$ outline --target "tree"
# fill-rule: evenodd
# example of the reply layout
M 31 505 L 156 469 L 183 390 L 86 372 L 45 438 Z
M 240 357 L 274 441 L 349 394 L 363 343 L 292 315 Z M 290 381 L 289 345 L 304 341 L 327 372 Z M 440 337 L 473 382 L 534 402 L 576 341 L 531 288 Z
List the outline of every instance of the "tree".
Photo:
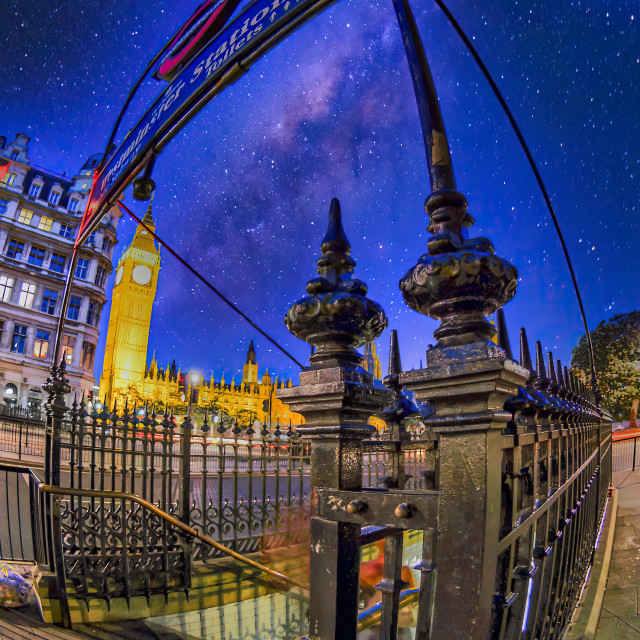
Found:
M 600 392 L 604 397 L 604 403 L 611 411 L 616 420 L 628 419 L 633 402 L 640 396 L 640 310 L 626 314 L 619 314 L 607 321 L 602 320 L 591 333 L 594 351 L 594 360 L 597 378 L 597 385 Z M 583 335 L 572 353 L 572 365 L 590 379 L 590 360 L 586 336 Z

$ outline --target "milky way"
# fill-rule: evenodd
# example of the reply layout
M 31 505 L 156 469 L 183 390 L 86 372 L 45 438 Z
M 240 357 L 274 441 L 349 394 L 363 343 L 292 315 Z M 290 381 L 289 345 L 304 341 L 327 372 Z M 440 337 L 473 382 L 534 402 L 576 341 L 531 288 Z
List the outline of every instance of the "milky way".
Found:
M 384 305 L 392 327 L 399 330 L 405 368 L 418 367 L 437 323 L 406 308 L 397 282 L 426 249 L 424 201 L 429 192 L 425 158 L 408 68 L 390 0 L 342 0 L 281 44 L 199 114 L 164 151 L 156 164 L 154 212 L 158 233 L 299 359 L 306 360 L 309 348 L 288 333 L 281 320 L 289 305 L 303 295 L 305 282 L 313 276 L 331 197 L 339 197 L 357 265 L 355 275 L 369 284 L 369 296 Z M 638 206 L 640 163 L 638 6 L 631 2 L 474 2 L 451 0 L 449 5 L 493 73 L 529 143 L 555 205 L 575 266 L 590 324 L 637 307 L 640 299 Z M 130 87 L 151 58 L 194 10 L 196 2 L 169 3 L 152 0 L 125 2 L 19 0 L 0 7 L 5 49 L 0 107 L 1 133 L 11 139 L 20 130 L 31 136 L 31 161 L 55 170 L 75 172 L 89 155 L 104 148 L 111 126 Z M 476 224 L 469 233 L 491 237 L 497 253 L 519 267 L 519 293 L 505 309 L 514 346 L 520 325 L 566 361 L 583 328 L 562 252 L 539 190 L 509 124 L 473 61 L 435 4 L 425 0 L 412 1 L 440 96 L 459 189 L 467 195 Z M 298 370 L 164 252 L 149 345 L 161 363 L 174 358 L 182 365 L 219 373 L 237 371 L 249 340 L 256 337 L 259 363 L 285 374 Z M 122 128 L 124 135 L 165 85 L 151 79 L 139 93 Z M 120 224 L 116 259 L 129 242 L 135 225 L 127 220 Z M 141 214 L 145 207 L 127 195 L 126 202 Z M 386 331 L 378 342 L 384 358 L 389 335 Z M 101 333 L 103 343 L 109 311 L 104 310 Z

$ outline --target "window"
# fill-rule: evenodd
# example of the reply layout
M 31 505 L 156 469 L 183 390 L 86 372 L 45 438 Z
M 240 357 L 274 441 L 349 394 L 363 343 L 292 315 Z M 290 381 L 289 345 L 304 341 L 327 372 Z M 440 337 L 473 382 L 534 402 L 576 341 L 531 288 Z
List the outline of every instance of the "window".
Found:
M 65 225 L 61 225 L 60 228 L 59 235 L 65 238 L 73 239 L 75 236 L 75 227 Z
M 103 237 L 102 246 L 102 251 L 106 253 L 107 252 L 108 252 L 111 246 L 111 239 L 106 236 Z
M 75 278 L 86 279 L 89 265 L 89 260 L 80 258 L 78 261 L 75 272 Z
M 8 186 L 12 185 L 17 175 L 15 172 L 7 172 L 0 182 L 0 184 L 7 186 Z
M 45 249 L 34 245 L 31 248 L 28 258 L 28 263 L 35 266 L 41 267 L 43 263 L 45 254 Z
M 19 152 L 14 150 L 11 154 L 11 160 L 17 160 L 19 153 Z
M 77 210 L 79 202 L 77 199 L 73 198 L 71 200 L 70 198 L 68 205 L 68 210 L 72 212 L 78 211 Z
M 50 333 L 47 331 L 41 329 L 37 329 L 36 333 L 36 337 L 34 345 L 33 357 L 45 359 L 49 350 Z
M 88 238 L 86 242 L 88 244 L 94 244 L 95 246 L 96 240 L 96 231 L 93 231 Z
M 53 253 L 51 258 L 50 265 L 50 270 L 59 273 L 63 273 L 65 265 L 66 259 L 64 255 Z
M 84 190 L 88 188 L 88 182 L 87 184 L 86 182 L 82 184 L 82 189 Z
M 102 287 L 104 284 L 105 279 L 106 275 L 106 271 L 103 266 L 99 265 L 98 265 L 94 282 L 97 286 Z
M 57 301 L 58 292 L 53 290 L 45 289 L 43 295 L 41 306 L 41 312 L 46 313 L 50 315 L 54 315 Z
M 36 198 L 39 197 L 41 191 L 42 185 L 34 183 L 32 183 L 32 184 L 29 191 L 29 195 Z
M 61 193 L 58 191 L 54 191 L 52 190 L 49 195 L 49 204 L 53 205 L 57 205 L 59 201 Z
M 27 326 L 15 324 L 14 326 L 11 347 L 11 352 L 16 353 L 23 354 L 25 347 L 27 331 Z
M 1 215 L 5 215 L 7 211 L 8 203 L 8 201 L 3 199 L 4 200 L 0 200 L 0 213 Z
M 4 320 L 0 320 L 0 342 L 2 341 L 2 337 L 4 332 Z
M 88 307 L 86 323 L 90 325 L 94 325 L 95 316 L 96 304 L 92 299 L 89 303 Z
M 24 247 L 24 243 L 15 240 L 11 240 L 8 246 L 6 255 L 10 258 L 17 260 L 21 260 L 22 258 Z
M 63 354 L 66 354 L 66 358 L 67 364 L 72 365 L 75 343 L 75 337 L 67 335 L 64 335 L 62 345 Z
M 24 282 L 22 284 L 18 302 L 19 306 L 30 309 L 33 307 L 35 296 L 36 288 L 36 284 Z
M 78 320 L 80 307 L 81 303 L 81 298 L 77 297 L 71 296 L 69 300 L 69 306 L 67 312 L 67 318 L 71 320 Z
M 46 231 L 50 231 L 52 226 L 53 220 L 53 219 L 46 216 L 42 216 L 40 219 L 38 226 L 38 229 Z
M 31 211 L 27 209 L 21 209 L 20 214 L 19 212 L 18 222 L 22 223 L 26 225 L 30 225 L 33 215 L 33 211 Z
M 14 284 L 15 284 L 15 279 L 7 276 L 0 276 L 0 301 L 5 302 L 10 302 L 11 297 Z
M 95 348 L 94 344 L 87 342 L 83 342 L 82 355 L 82 359 L 81 366 L 86 369 L 91 369 L 93 364 L 93 356 Z

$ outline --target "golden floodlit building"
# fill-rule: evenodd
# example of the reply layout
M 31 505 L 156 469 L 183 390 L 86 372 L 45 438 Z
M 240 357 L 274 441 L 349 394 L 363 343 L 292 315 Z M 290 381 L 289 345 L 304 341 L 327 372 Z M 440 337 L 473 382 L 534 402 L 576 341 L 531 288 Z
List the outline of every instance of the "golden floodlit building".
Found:
M 191 402 L 197 407 L 218 415 L 227 416 L 247 425 L 257 419 L 262 423 L 279 423 L 284 426 L 302 424 L 302 415 L 290 411 L 288 406 L 276 398 L 276 389 L 292 384 L 269 374 L 268 369 L 260 378 L 253 340 L 249 346 L 240 382 L 232 378 L 228 384 L 223 377 L 220 381 L 204 379 L 201 373 L 194 371 L 182 372 L 174 361 L 163 368 L 158 366 L 154 355 L 148 368 L 146 364 L 152 310 L 160 269 L 160 253 L 153 238 L 143 225 L 139 225 L 132 242 L 118 262 L 112 300 L 103 368 L 100 384 L 100 397 L 111 407 L 115 401 L 120 407 L 126 401 L 136 405 L 155 403 L 157 408 L 173 407 L 180 412 Z M 155 230 L 151 203 L 142 221 L 151 230 Z

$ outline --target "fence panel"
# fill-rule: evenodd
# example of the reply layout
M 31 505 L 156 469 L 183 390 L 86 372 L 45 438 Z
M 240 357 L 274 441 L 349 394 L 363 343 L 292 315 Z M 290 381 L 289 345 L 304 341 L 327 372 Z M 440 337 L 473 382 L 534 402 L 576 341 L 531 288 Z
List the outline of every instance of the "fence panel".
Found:
M 615 432 L 613 435 L 613 442 L 612 446 L 613 456 L 612 460 L 613 464 L 613 471 L 623 471 L 627 470 L 632 471 L 640 467 L 640 446 L 637 445 L 640 438 L 640 434 L 635 434 L 629 435 L 622 432 Z

